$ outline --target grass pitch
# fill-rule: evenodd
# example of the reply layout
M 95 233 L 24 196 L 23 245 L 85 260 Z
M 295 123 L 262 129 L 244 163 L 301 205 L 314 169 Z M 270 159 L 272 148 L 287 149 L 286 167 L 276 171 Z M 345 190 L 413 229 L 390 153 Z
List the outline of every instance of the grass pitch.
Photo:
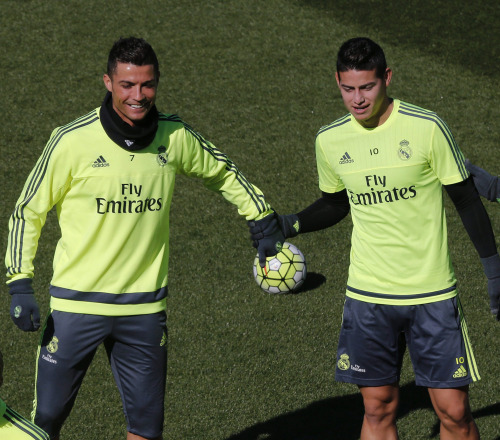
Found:
M 101 104 L 105 91 L 102 81 L 108 50 L 119 36 L 137 35 L 149 40 L 159 55 L 161 76 L 158 107 L 163 112 L 176 113 L 231 157 L 247 177 L 260 187 L 278 212 L 287 213 L 302 209 L 319 196 L 313 145 L 317 129 L 346 113 L 334 82 L 335 55 L 340 43 L 353 36 L 366 35 L 382 44 L 394 73 L 391 95 L 438 112 L 448 124 L 468 159 L 500 175 L 500 160 L 498 155 L 500 6 L 491 0 L 476 4 L 462 0 L 452 2 L 312 0 L 198 1 L 65 1 L 3 0 L 1 10 L 3 122 L 0 129 L 1 149 L 0 249 L 6 249 L 7 221 L 28 174 L 54 127 L 63 125 Z M 180 440 L 358 439 L 362 413 L 357 387 L 333 382 L 335 355 L 347 273 L 351 224 L 349 219 L 329 230 L 292 239 L 308 260 L 309 282 L 298 295 L 272 296 L 260 291 L 252 278 L 253 249 L 250 245 L 246 224 L 222 198 L 205 190 L 199 182 L 178 178 L 172 209 L 170 278 L 168 307 L 169 353 L 164 438 Z M 500 383 L 497 376 L 500 357 L 500 326 L 489 314 L 485 280 L 478 258 L 447 198 L 450 243 L 462 299 L 482 380 L 471 386 L 471 403 L 483 440 L 500 439 Z M 74 409 L 61 434 L 65 440 L 85 438 L 124 439 L 125 425 L 118 394 L 104 352 L 100 350 L 85 380 Z M 39 334 L 23 334 L 10 322 L 8 290 L 3 286 L 0 301 L 1 346 L 7 363 L 1 397 L 24 415 L 30 414 L 34 382 L 36 348 Z M 438 438 L 438 424 L 425 390 L 415 387 L 408 358 L 403 367 L 401 407 L 398 422 L 401 439 Z M 48 312 L 48 295 L 53 251 L 59 233 L 54 213 L 50 213 L 35 260 L 37 297 L 44 315 Z M 494 227 L 500 237 L 500 205 L 485 203 Z

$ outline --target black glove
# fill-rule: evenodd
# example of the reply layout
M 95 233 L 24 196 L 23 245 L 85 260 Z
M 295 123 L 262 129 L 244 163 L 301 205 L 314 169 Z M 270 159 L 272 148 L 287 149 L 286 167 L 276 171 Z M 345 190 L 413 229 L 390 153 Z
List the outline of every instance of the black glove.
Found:
M 266 257 L 273 256 L 280 252 L 285 239 L 284 235 L 279 225 L 276 214 L 273 213 L 259 220 L 253 220 L 247 222 L 250 230 L 250 234 L 253 245 L 258 250 L 259 260 L 260 267 L 265 267 L 266 263 Z
M 40 326 L 40 314 L 32 286 L 32 280 L 28 278 L 14 281 L 9 284 L 9 292 L 12 296 L 10 310 L 10 314 L 13 321 L 17 327 L 24 331 L 36 331 Z
M 282 231 L 285 238 L 289 238 L 294 237 L 298 235 L 300 231 L 300 224 L 298 216 L 295 214 L 291 214 L 287 215 L 278 215 L 277 218 Z
M 483 169 L 479 167 L 474 165 L 467 159 L 465 162 L 466 167 L 473 177 L 474 183 L 480 195 L 491 201 L 497 201 L 498 198 L 500 198 L 500 188 L 499 181 L 498 177 L 492 175 Z
M 488 294 L 490 298 L 490 307 L 491 313 L 497 315 L 497 320 L 500 320 L 500 314 L 499 310 L 500 304 L 500 258 L 498 254 L 493 255 L 493 256 L 485 258 L 481 258 L 481 263 L 483 264 L 484 272 L 488 280 Z

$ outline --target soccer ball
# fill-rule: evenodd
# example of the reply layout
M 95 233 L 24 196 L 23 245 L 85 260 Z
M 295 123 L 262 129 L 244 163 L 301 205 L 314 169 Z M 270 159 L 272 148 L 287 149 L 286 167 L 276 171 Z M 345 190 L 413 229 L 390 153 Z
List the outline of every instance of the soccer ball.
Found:
M 264 291 L 274 294 L 291 292 L 298 289 L 303 283 L 306 277 L 306 263 L 303 253 L 294 245 L 285 241 L 280 252 L 272 257 L 267 257 L 265 269 L 260 267 L 258 253 L 255 257 L 253 267 L 253 274 L 257 283 Z

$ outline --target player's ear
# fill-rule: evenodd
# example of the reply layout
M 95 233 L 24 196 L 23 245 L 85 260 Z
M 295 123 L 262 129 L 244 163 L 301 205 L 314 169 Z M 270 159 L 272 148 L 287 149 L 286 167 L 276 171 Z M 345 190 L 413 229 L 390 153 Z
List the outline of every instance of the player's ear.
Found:
M 339 87 L 340 89 L 340 76 L 338 70 L 336 73 L 335 71 L 335 76 L 337 84 Z
M 106 87 L 109 92 L 112 92 L 112 81 L 109 75 L 108 74 L 104 74 L 103 76 L 103 80 Z
M 392 69 L 391 69 L 388 67 L 385 72 L 384 75 L 384 79 L 386 87 L 389 86 L 390 83 L 392 78 Z

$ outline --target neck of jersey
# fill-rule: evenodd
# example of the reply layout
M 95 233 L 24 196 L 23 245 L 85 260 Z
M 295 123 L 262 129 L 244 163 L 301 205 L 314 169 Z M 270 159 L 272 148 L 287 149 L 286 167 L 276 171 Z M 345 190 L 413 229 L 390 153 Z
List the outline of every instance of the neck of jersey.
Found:
M 100 109 L 100 119 L 103 127 L 110 139 L 121 147 L 129 151 L 136 151 L 144 148 L 151 144 L 156 134 L 158 126 L 158 112 L 155 106 L 150 110 L 144 119 L 138 122 L 135 126 L 131 126 L 124 121 L 116 112 L 113 108 L 112 101 L 112 95 L 109 91 L 105 97 Z

